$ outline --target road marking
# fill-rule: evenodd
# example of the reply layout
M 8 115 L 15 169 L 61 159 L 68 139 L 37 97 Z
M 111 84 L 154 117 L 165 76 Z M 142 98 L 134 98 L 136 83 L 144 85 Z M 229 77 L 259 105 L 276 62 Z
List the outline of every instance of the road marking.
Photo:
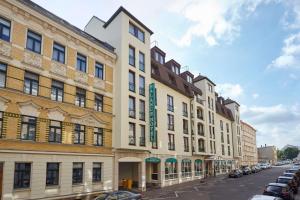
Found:
M 198 191 L 199 191 L 198 187 L 194 187 L 195 190 Z

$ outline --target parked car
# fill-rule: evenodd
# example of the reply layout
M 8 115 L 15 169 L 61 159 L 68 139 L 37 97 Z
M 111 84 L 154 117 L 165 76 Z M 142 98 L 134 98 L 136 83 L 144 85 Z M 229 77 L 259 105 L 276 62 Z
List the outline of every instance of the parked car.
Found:
M 299 178 L 300 176 L 300 169 L 293 168 L 291 169 L 285 170 L 286 173 L 295 173 Z
M 242 171 L 238 169 L 235 169 L 230 172 L 229 173 L 229 178 L 238 178 L 242 176 L 243 176 L 243 172 Z
M 293 177 L 279 176 L 276 181 L 276 183 L 281 183 L 289 185 L 292 189 L 295 195 L 296 194 L 298 193 L 298 185 L 296 181 Z
M 298 186 L 299 186 L 300 182 L 299 176 L 298 178 L 295 173 L 283 173 L 283 176 L 289 177 L 293 177 L 295 181 L 296 181 Z
M 256 195 L 251 198 L 248 200 L 282 200 L 282 198 L 270 196 L 264 195 Z
M 287 184 L 277 183 L 269 183 L 266 187 L 263 193 L 263 195 L 267 195 L 277 197 L 279 197 L 285 200 L 294 200 L 294 195 L 292 190 Z
M 261 169 L 267 169 L 267 165 L 265 164 L 260 164 Z
M 93 199 L 96 200 L 141 200 L 142 198 L 141 194 L 138 194 L 127 191 L 116 191 L 114 192 L 106 192 L 99 195 L 95 198 Z
M 255 166 L 251 166 L 251 168 L 250 168 L 252 173 L 256 173 L 259 172 L 258 168 Z
M 245 166 L 241 168 L 243 175 L 248 175 L 252 173 L 251 169 L 247 166 Z

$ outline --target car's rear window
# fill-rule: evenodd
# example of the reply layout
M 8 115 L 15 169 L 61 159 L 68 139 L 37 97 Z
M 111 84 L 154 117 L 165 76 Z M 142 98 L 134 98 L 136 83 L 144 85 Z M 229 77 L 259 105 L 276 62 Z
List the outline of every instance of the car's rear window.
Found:
M 278 181 L 278 183 L 283 183 L 288 184 L 290 180 L 289 179 L 279 178 Z
M 284 174 L 284 176 L 289 177 L 293 177 L 295 175 L 291 174 Z
M 275 192 L 280 193 L 282 190 L 282 188 L 278 186 L 268 186 L 266 190 L 269 192 Z

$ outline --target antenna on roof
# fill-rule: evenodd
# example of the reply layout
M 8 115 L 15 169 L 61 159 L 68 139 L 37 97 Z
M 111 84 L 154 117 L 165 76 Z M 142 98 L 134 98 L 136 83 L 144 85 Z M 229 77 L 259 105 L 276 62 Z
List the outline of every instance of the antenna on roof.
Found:
M 155 41 L 152 41 L 150 45 L 152 46 L 150 47 L 158 46 L 158 41 L 154 40 Z
M 188 71 L 189 71 L 189 66 L 186 65 L 186 66 L 181 67 L 182 72 L 183 70 Z

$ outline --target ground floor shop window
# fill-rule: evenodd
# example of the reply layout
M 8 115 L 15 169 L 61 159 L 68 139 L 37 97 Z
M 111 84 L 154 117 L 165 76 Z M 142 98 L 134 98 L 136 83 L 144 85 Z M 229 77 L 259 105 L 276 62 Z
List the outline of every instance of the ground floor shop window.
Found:
M 165 163 L 165 179 L 167 180 L 174 179 L 178 178 L 177 169 L 177 162 L 173 157 L 172 161 L 171 159 L 167 159 Z
M 59 185 L 59 163 L 47 163 L 47 167 L 46 180 L 46 186 L 50 186 Z
M 215 166 L 214 164 L 215 170 L 216 171 L 214 172 L 219 173 L 220 169 L 220 165 L 219 161 L 215 161 Z
M 83 163 L 75 162 L 77 163 L 73 163 L 73 170 L 72 183 L 75 184 L 81 184 L 83 181 Z
M 200 160 L 195 160 L 194 166 L 195 170 L 194 169 L 195 173 L 195 176 L 201 176 L 203 172 L 202 163 L 202 161 Z
M 221 165 L 222 173 L 225 173 L 226 171 L 226 161 L 222 161 Z
M 100 182 L 101 180 L 101 175 L 102 163 L 93 163 L 93 182 Z
M 183 160 L 182 160 L 181 164 L 181 168 L 182 176 L 183 178 L 187 177 L 191 177 L 192 174 L 191 173 L 192 169 L 191 171 L 191 160 L 185 159 Z
M 14 181 L 14 189 L 19 189 L 28 188 L 30 187 L 31 169 L 31 163 L 15 163 Z

